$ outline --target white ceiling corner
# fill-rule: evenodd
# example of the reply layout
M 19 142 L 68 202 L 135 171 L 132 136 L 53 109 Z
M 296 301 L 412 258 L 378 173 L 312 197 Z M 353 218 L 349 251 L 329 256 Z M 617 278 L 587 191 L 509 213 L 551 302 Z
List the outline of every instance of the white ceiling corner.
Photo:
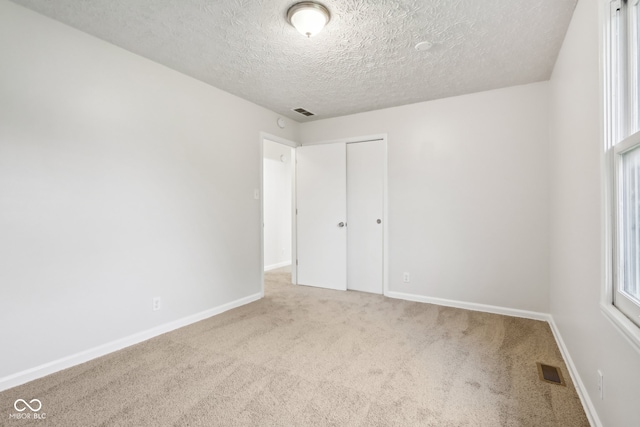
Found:
M 331 13 L 331 22 L 318 36 L 307 39 L 286 22 L 286 11 L 296 1 L 286 0 L 12 0 L 17 3 L 145 57 L 272 110 L 291 119 L 302 122 L 545 80 L 549 79 L 577 0 L 321 0 Z M 290 110 L 300 106 L 318 115 L 308 119 Z M 413 47 L 422 40 L 433 43 L 431 50 L 418 52 Z

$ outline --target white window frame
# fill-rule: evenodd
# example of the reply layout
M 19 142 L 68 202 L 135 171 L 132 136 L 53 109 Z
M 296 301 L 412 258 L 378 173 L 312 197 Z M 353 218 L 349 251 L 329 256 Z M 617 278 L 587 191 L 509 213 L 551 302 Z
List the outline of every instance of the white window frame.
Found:
M 615 213 L 613 220 L 615 233 L 614 234 L 613 256 L 615 261 L 613 273 L 613 281 L 614 285 L 612 294 L 614 306 L 640 327 L 640 306 L 620 291 L 621 283 L 625 275 L 623 259 L 624 253 L 624 240 L 622 227 L 623 221 L 623 204 L 624 200 L 623 177 L 623 155 L 635 149 L 640 148 L 640 132 L 637 132 L 620 142 L 613 147 L 613 155 L 614 159 L 613 172 L 614 176 L 613 180 L 614 186 L 613 196 Z
M 637 0 L 627 0 L 627 6 L 632 12 L 623 14 L 623 0 L 604 0 L 603 5 L 603 18 L 601 36 L 603 75 L 604 148 L 603 152 L 604 192 L 604 285 L 601 300 L 601 310 L 638 352 L 640 352 L 640 322 L 629 320 L 636 315 L 624 303 L 620 304 L 619 282 L 621 261 L 620 256 L 619 235 L 621 191 L 620 163 L 623 154 L 640 145 L 638 91 L 640 82 L 638 82 L 638 19 L 640 6 Z M 624 306 L 625 314 L 618 306 Z M 630 136 L 622 140 L 625 135 Z

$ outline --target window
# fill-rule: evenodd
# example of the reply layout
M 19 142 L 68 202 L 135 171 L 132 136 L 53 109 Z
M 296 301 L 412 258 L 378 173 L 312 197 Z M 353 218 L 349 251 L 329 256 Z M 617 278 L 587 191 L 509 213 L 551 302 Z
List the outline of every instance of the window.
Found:
M 640 350 L 640 117 L 640 55 L 638 51 L 640 44 L 640 7 L 637 0 L 613 0 L 608 14 L 604 36 L 605 62 L 605 136 L 606 186 L 610 205 L 606 209 L 611 222 L 607 224 L 609 249 L 607 256 L 610 267 L 607 279 L 607 287 L 603 302 L 604 311 L 635 345 Z
M 615 191 L 616 229 L 614 256 L 616 261 L 614 278 L 615 288 L 613 295 L 613 304 L 632 321 L 636 324 L 640 324 L 640 137 L 640 133 L 635 133 L 634 135 L 615 145 L 614 150 Z

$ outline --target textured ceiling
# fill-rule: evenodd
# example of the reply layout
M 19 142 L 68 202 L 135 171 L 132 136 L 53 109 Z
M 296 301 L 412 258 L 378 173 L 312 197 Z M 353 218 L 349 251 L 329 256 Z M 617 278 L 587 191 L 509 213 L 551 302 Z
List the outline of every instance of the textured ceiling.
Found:
M 331 21 L 321 33 L 310 39 L 305 38 L 286 22 L 286 12 L 295 0 L 12 0 L 17 3 L 176 70 L 301 122 L 545 80 L 549 78 L 577 0 L 321 0 L 332 13 Z M 420 40 L 433 43 L 432 50 L 419 52 L 413 48 Z M 300 106 L 318 115 L 309 119 L 290 110 Z

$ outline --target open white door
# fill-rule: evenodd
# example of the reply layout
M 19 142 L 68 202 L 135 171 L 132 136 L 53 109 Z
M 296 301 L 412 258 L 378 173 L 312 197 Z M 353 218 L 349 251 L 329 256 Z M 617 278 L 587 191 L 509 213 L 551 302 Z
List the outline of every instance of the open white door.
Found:
M 347 240 L 346 207 L 346 145 L 341 143 L 297 147 L 297 163 L 297 284 L 341 290 L 347 290 Z

